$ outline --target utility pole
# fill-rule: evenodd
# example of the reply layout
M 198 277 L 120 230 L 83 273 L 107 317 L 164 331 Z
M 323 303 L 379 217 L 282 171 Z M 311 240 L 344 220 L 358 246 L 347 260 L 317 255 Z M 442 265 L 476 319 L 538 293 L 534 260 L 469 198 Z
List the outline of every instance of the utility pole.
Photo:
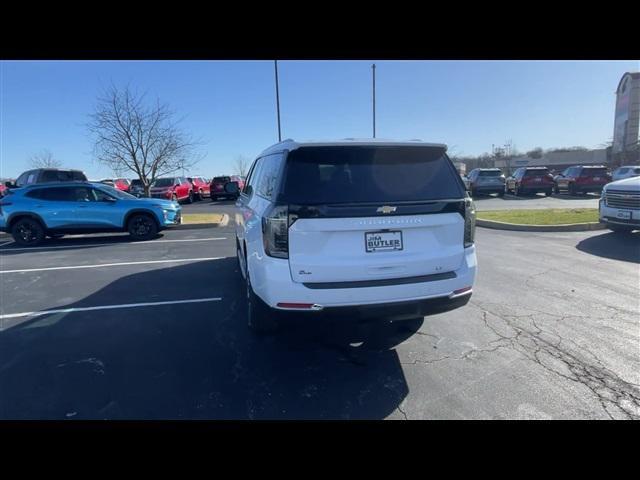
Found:
M 278 71 L 277 60 L 274 60 L 275 72 L 276 99 L 277 109 L 278 136 L 278 140 L 280 143 L 281 139 L 281 130 L 280 115 L 279 92 Z
M 372 66 L 373 92 L 372 90 L 373 104 L 373 138 L 376 138 L 376 104 L 375 83 L 375 72 L 376 66 L 374 63 Z

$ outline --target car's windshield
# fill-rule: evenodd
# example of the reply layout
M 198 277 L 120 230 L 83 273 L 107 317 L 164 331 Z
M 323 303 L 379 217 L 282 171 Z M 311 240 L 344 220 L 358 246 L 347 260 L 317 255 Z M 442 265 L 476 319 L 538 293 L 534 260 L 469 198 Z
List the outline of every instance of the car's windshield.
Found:
M 162 178 L 157 180 L 156 180 L 153 185 L 155 187 L 166 187 L 174 185 L 174 178 Z
M 120 199 L 136 199 L 136 197 L 125 192 L 117 189 L 108 185 L 100 185 L 99 189 L 109 194 L 110 195 Z
M 422 147 L 336 147 L 329 146 L 325 147 L 302 148 L 291 152 L 288 157 L 282 197 L 288 202 L 306 204 L 345 203 L 417 201 L 464 197 L 463 185 L 455 169 L 442 148 Z

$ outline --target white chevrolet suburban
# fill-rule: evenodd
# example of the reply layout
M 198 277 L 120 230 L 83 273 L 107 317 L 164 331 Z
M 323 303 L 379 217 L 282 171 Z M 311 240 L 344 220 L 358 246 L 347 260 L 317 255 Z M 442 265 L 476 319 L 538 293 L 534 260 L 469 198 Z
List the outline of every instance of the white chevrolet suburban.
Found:
M 607 184 L 603 187 L 602 194 L 599 204 L 599 216 L 600 222 L 605 224 L 611 230 L 617 232 L 629 232 L 640 229 L 640 177 L 633 177 L 613 182 Z
M 332 142 L 298 142 L 287 140 L 266 149 L 253 163 L 237 203 L 236 236 L 239 269 L 246 284 L 248 325 L 252 330 L 265 331 L 277 328 L 279 317 L 286 311 L 313 316 L 345 314 L 352 318 L 382 317 L 393 320 L 411 318 L 449 310 L 466 304 L 471 296 L 476 272 L 476 255 L 474 243 L 475 221 L 474 206 L 456 169 L 446 154 L 446 146 L 418 141 L 348 140 Z

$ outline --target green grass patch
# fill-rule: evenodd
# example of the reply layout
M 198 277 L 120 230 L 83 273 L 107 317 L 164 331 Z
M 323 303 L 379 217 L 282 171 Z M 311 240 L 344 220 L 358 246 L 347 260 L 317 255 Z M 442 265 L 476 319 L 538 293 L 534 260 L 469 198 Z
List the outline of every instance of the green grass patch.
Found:
M 214 223 L 216 224 L 221 222 L 224 214 L 208 213 L 188 213 L 182 215 L 182 224 L 210 224 Z
M 548 225 L 571 224 L 593 222 L 598 222 L 599 218 L 598 209 L 588 208 L 583 209 L 546 209 L 487 211 L 477 212 L 477 218 L 480 219 L 516 224 L 535 225 Z

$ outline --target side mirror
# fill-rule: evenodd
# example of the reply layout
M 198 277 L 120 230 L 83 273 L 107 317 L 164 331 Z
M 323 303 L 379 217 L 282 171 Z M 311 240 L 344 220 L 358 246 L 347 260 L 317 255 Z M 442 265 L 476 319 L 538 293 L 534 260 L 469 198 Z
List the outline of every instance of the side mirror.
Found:
M 238 182 L 234 181 L 233 182 L 229 182 L 225 184 L 224 188 L 226 193 L 233 195 L 235 195 L 239 193 L 239 186 Z
M 9 181 L 6 181 L 5 183 L 5 187 L 10 188 L 16 188 L 16 184 Z

